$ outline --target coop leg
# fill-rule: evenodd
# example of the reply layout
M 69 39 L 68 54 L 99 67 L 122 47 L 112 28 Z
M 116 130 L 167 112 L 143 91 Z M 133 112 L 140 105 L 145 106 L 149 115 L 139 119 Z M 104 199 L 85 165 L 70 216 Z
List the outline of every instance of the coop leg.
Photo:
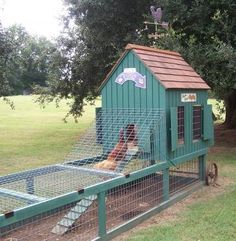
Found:
M 205 180 L 206 163 L 206 155 L 203 155 L 198 157 L 199 165 L 199 179 L 203 181 Z
M 164 169 L 163 172 L 163 201 L 165 201 L 169 200 L 169 169 Z
M 100 238 L 104 237 L 106 234 L 106 206 L 105 199 L 106 195 L 105 192 L 102 192 L 98 193 L 98 221 L 99 227 L 98 234 Z

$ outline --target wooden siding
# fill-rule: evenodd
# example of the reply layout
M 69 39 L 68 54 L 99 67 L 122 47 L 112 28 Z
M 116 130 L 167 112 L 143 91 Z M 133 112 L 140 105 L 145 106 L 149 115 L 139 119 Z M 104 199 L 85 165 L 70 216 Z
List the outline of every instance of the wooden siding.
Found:
M 105 108 L 158 108 L 165 109 L 165 90 L 163 86 L 157 81 L 153 75 L 141 61 L 137 58 L 133 52 L 129 52 L 120 63 L 116 68 L 104 86 L 102 90 L 102 107 Z M 134 81 L 128 81 L 121 85 L 116 83 L 115 80 L 118 75 L 123 72 L 124 68 L 135 68 L 141 74 L 146 76 L 147 85 L 146 89 L 139 88 L 135 87 Z

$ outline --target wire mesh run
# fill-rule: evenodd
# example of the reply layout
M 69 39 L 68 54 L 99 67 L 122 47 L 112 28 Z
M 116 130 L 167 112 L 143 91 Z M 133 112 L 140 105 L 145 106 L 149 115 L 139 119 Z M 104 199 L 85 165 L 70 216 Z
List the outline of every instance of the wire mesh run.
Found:
M 57 240 L 61 241 L 72 240 L 92 240 L 98 236 L 98 194 L 87 197 L 75 203 L 72 203 L 57 209 L 35 217 L 30 220 L 24 221 L 19 224 L 15 224 L 10 228 L 11 232 L 6 232 L 5 239 L 14 239 L 19 241 L 24 240 Z M 106 192 L 105 204 L 106 220 L 106 230 L 109 231 L 143 214 L 154 207 L 156 207 L 164 202 L 164 179 L 163 172 L 159 171 L 111 189 Z M 169 171 L 169 188 L 171 197 L 189 187 L 193 184 L 199 181 L 198 159 L 185 162 L 180 164 L 175 167 L 171 167 Z
M 87 186 L 107 180 L 113 176 L 111 176 L 105 173 L 90 172 L 83 170 L 77 169 L 69 166 L 63 165 L 54 165 L 32 170 L 14 174 L 9 175 L 4 177 L 0 177 L 0 209 L 1 213 L 3 213 L 27 206 L 36 203 L 47 200 L 51 198 L 81 189 Z
M 165 160 L 165 156 L 162 152 L 165 141 L 165 116 L 164 111 L 157 109 L 98 109 L 96 116 L 96 120 L 79 141 L 70 154 L 63 163 L 0 177 L 0 213 L 4 213 L 36 203 L 43 201 L 102 182 L 120 175 L 125 172 L 132 172 L 156 163 L 161 160 Z
M 198 159 L 194 159 L 180 164 L 174 167 L 171 167 L 169 171 L 170 194 L 173 195 L 181 191 L 195 183 L 200 181 L 199 172 L 199 163 Z

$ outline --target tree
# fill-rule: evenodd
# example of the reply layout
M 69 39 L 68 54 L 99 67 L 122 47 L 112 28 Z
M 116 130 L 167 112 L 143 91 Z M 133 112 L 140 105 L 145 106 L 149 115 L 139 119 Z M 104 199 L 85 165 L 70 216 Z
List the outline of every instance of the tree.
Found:
M 5 70 L 6 68 L 6 77 L 8 81 L 11 85 L 13 90 L 13 94 L 22 94 L 23 91 L 32 92 L 34 86 L 37 85 L 42 86 L 46 86 L 46 82 L 48 79 L 48 75 L 50 67 L 52 60 L 52 53 L 57 50 L 54 45 L 49 41 L 46 38 L 33 36 L 29 35 L 23 27 L 19 25 L 14 25 L 6 29 L 6 33 L 10 41 L 12 46 L 12 50 L 6 63 Z
M 82 1 L 66 0 L 65 3 L 67 7 L 67 14 L 64 18 L 65 29 L 64 33 L 57 42 L 60 50 L 60 61 L 57 57 L 57 63 L 59 67 L 59 71 L 55 79 L 50 81 L 49 86 L 43 90 L 44 98 L 41 98 L 42 103 L 49 95 L 55 98 L 73 98 L 73 103 L 69 114 L 76 116 L 81 115 L 85 101 L 92 101 L 98 96 L 97 89 L 103 79 L 122 51 L 125 45 L 130 42 L 140 43 L 144 40 L 140 38 L 138 30 L 144 27 L 143 24 L 144 18 L 143 14 L 149 11 L 151 1 L 135 0 L 136 1 L 116 0 L 105 1 L 103 0 L 88 0 Z
M 12 51 L 12 47 L 10 42 L 8 40 L 7 35 L 0 22 L 0 97 L 4 97 L 8 95 L 11 91 L 12 90 L 9 82 L 6 76 L 6 64 L 9 57 Z
M 167 1 L 157 1 L 164 7 L 166 18 L 170 21 L 173 35 L 166 37 L 169 41 L 164 38 L 159 42 L 159 46 L 169 47 L 179 48 L 179 50 L 197 71 L 208 83 L 211 87 L 216 97 L 224 100 L 226 108 L 226 116 L 225 125 L 229 128 L 236 128 L 236 43 L 236 26 L 235 9 L 236 5 L 234 0 L 179 0 Z
M 212 88 L 215 94 L 218 99 L 224 99 L 226 106 L 226 119 L 225 124 L 230 128 L 236 127 L 235 76 L 235 45 L 236 19 L 234 15 L 235 4 L 233 0 L 167 0 L 145 1 L 137 0 L 133 1 L 117 0 L 103 1 L 105 0 L 84 0 L 82 1 L 64 0 L 67 7 L 67 14 L 64 18 L 65 32 L 58 41 L 58 45 L 60 49 L 60 58 L 57 58 L 57 63 L 59 67 L 55 79 L 51 78 L 48 88 L 44 90 L 45 97 L 51 100 L 55 98 L 73 98 L 73 103 L 70 112 L 73 116 L 81 115 L 85 99 L 92 101 L 98 95 L 97 88 L 128 42 L 150 45 L 156 44 L 159 47 L 176 50 L 182 53 L 186 59 L 208 83 Z M 164 19 L 170 22 L 171 27 L 168 33 L 162 38 L 154 42 L 148 39 L 146 35 L 142 31 L 144 18 L 145 14 L 149 13 L 149 9 L 152 4 L 160 6 L 164 9 Z
M 0 96 L 6 96 L 16 94 L 22 94 L 24 90 L 32 92 L 34 86 L 37 85 L 42 86 L 46 86 L 46 81 L 47 83 L 49 77 L 49 73 L 53 70 L 49 68 L 51 68 L 53 59 L 53 53 L 57 51 L 54 45 L 44 37 L 38 37 L 29 35 L 23 27 L 19 25 L 14 25 L 4 29 L 0 23 L 0 92 Z

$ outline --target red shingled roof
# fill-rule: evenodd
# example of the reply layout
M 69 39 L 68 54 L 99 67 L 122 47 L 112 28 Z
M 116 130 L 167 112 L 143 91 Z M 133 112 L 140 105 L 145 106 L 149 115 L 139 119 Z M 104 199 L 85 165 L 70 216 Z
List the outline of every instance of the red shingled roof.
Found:
M 154 75 L 163 85 L 167 89 L 200 89 L 211 89 L 206 83 L 193 69 L 181 56 L 180 54 L 176 52 L 163 50 L 154 48 L 137 45 L 131 44 L 126 45 L 126 50 L 130 50 L 132 49 L 141 60 L 151 71 Z
M 162 84 L 166 89 L 211 89 L 206 83 L 194 70 L 181 56 L 178 52 L 163 50 L 154 48 L 137 45 L 132 44 L 128 44 L 125 49 L 126 50 L 116 63 L 108 74 L 103 82 L 100 87 L 100 89 L 102 88 L 115 68 L 117 64 L 121 61 L 126 52 L 132 50 L 144 64 L 154 75 Z

